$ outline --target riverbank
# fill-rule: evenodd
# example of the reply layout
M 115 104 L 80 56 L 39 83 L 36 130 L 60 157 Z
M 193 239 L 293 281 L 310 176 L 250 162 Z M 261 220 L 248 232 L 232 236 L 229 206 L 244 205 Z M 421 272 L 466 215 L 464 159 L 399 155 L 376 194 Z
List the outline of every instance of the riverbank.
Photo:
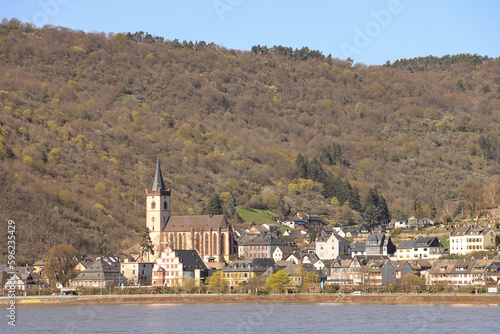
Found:
M 352 295 L 328 294 L 299 294 L 254 296 L 256 295 L 189 295 L 132 295 L 78 296 L 50 296 L 16 297 L 16 305 L 36 306 L 41 305 L 81 305 L 104 304 L 165 304 L 188 303 L 219 303 L 226 304 L 231 303 L 246 304 L 272 303 L 283 304 L 306 304 L 329 303 L 354 304 L 386 304 L 427 305 L 431 304 L 446 305 L 458 305 L 500 306 L 500 294 L 492 295 L 442 294 L 374 294 Z M 0 305 L 9 305 L 10 299 L 4 297 L 0 299 Z

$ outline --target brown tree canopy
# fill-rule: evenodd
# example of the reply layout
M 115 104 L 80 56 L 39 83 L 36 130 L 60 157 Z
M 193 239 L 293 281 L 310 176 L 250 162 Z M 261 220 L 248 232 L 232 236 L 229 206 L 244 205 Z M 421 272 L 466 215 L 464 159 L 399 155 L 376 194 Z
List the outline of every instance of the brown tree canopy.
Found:
M 48 250 L 45 255 L 46 263 L 44 267 L 44 274 L 52 281 L 58 282 L 63 285 L 67 285 L 70 279 L 75 276 L 75 268 L 78 263 L 77 257 L 78 253 L 76 249 L 72 246 L 63 244 L 60 244 Z

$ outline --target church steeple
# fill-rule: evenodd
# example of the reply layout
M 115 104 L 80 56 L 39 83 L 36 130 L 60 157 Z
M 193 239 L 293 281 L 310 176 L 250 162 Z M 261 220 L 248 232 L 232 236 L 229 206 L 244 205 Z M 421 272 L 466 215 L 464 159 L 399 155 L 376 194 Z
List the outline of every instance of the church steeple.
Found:
M 161 250 L 161 233 L 165 228 L 170 218 L 170 202 L 171 190 L 166 188 L 163 179 L 160 166 L 159 157 L 157 157 L 156 169 L 153 183 L 151 189 L 146 189 L 146 225 L 150 231 L 150 236 L 153 242 L 154 252 L 156 254 L 160 254 Z
M 159 191 L 157 190 L 165 191 L 165 185 L 162 176 L 160 166 L 159 157 L 157 157 L 157 161 L 155 174 L 153 184 L 151 190 L 152 191 Z

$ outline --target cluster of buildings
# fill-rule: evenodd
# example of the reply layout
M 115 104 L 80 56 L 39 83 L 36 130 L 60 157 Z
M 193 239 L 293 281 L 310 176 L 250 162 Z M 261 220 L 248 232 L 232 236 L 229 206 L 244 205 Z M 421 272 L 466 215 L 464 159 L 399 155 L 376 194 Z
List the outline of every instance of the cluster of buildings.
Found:
M 82 256 L 75 270 L 80 273 L 70 281 L 70 287 L 97 288 L 107 288 L 129 286 L 181 286 L 186 279 L 192 279 L 198 286 L 216 270 L 221 270 L 231 289 L 249 288 L 252 282 L 265 281 L 270 274 L 282 269 L 290 276 L 292 285 L 299 285 L 306 271 L 324 284 L 355 285 L 386 285 L 400 281 L 407 273 L 422 277 L 428 285 L 499 285 L 500 257 L 490 259 L 446 260 L 440 259 L 451 254 L 464 255 L 496 247 L 497 234 L 493 229 L 467 226 L 454 229 L 449 236 L 450 244 L 449 250 L 445 249 L 437 237 L 419 237 L 414 240 L 402 240 L 395 244 L 386 233 L 370 233 L 357 228 L 330 228 L 319 225 L 306 229 L 307 223 L 320 219 L 316 215 L 299 212 L 278 222 L 296 229 L 279 234 L 278 225 L 257 225 L 248 230 L 234 229 L 222 215 L 170 216 L 171 190 L 165 187 L 158 160 L 152 187 L 146 190 L 146 225 L 149 229 L 153 251 L 130 256 Z M 43 277 L 44 260 L 40 260 L 31 268 L 18 268 L 16 273 L 20 290 L 46 288 L 47 284 Z M 401 219 L 391 223 L 405 228 L 410 224 L 425 224 L 429 222 Z M 5 285 L 6 271 L 0 269 L 0 282 Z M 351 243 L 347 240 L 354 238 L 361 241 Z

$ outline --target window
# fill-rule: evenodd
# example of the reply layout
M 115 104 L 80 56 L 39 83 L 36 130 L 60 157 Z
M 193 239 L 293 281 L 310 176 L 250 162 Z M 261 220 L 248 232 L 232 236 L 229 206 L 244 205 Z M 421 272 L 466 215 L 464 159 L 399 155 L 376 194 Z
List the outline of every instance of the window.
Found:
M 167 210 L 168 208 L 168 206 L 167 201 L 164 201 L 163 206 L 164 210 Z
M 156 205 L 155 201 L 152 201 L 151 204 L 151 209 L 155 209 L 156 207 Z
M 217 248 L 218 250 L 217 243 L 217 236 L 215 233 L 213 236 L 213 252 L 214 254 L 218 254 Z
M 207 234 L 205 234 L 205 254 L 208 255 L 209 253 L 209 238 Z
M 221 242 L 221 252 L 222 254 L 226 254 L 225 236 L 225 234 L 221 233 L 220 244 Z

